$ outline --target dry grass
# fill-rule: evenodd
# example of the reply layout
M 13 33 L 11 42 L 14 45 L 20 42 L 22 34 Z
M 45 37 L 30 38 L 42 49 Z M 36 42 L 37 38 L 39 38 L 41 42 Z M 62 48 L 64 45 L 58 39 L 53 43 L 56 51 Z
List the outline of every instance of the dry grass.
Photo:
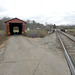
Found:
M 2 43 L 3 45 L 3 43 L 7 38 L 7 37 L 4 30 L 0 30 L 0 46 L 3 47 Z
M 67 29 L 67 32 L 65 33 L 71 34 L 69 35 L 75 36 L 75 29 Z
M 66 33 L 71 34 L 69 35 L 75 36 L 75 31 L 67 31 Z
M 41 38 L 47 35 L 47 31 L 45 30 L 29 30 L 31 31 L 26 31 L 26 36 L 29 37 L 34 37 L 32 38 L 40 37 Z
M 67 31 L 75 31 L 75 29 L 67 29 Z

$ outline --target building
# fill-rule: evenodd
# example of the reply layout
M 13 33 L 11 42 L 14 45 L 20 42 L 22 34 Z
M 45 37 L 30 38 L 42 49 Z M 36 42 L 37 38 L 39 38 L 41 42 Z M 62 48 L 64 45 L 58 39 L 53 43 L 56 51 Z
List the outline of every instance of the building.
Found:
M 5 23 L 6 23 L 6 27 L 7 27 L 7 36 L 9 36 L 9 35 L 14 35 L 14 34 L 20 35 L 20 34 L 24 35 L 25 34 L 25 24 L 27 23 L 25 21 L 23 21 L 17 18 L 13 18 L 13 19 L 7 21 Z M 18 29 L 18 32 L 14 32 L 14 29 L 16 29 L 16 30 Z M 16 29 L 16 28 L 18 28 Z

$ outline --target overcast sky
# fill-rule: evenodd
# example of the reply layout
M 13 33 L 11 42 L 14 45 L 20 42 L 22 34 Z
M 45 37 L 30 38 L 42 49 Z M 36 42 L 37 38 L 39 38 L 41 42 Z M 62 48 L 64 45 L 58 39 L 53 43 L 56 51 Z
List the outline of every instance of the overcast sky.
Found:
M 15 17 L 26 20 L 27 19 L 34 20 L 41 23 L 47 23 L 45 22 L 59 25 L 62 24 L 75 24 L 75 0 L 0 0 L 0 17 L 5 17 L 3 16 L 10 17 L 14 18 Z

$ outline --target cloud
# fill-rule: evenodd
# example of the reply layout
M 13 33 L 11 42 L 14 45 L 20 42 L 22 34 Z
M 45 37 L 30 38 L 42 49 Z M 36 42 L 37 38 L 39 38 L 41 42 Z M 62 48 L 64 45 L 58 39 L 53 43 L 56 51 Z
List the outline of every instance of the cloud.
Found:
M 23 19 L 29 19 L 34 20 L 38 22 L 45 23 L 45 22 L 49 23 L 58 24 L 56 25 L 65 24 L 71 23 L 70 24 L 72 23 L 73 25 L 75 22 L 74 23 L 75 15 L 75 11 L 74 13 L 75 9 L 75 0 L 8 0 L 10 1 L 6 0 L 1 0 L 0 3 L 0 16 L 16 17 Z
M 70 24 L 75 24 L 75 12 L 72 12 L 71 14 L 64 16 L 64 21 L 65 19 L 67 23 Z
M 65 24 L 75 24 L 75 11 L 71 12 L 68 12 L 64 13 L 60 12 L 56 12 L 56 15 L 55 12 L 48 16 L 46 15 L 40 15 L 32 17 L 30 17 L 27 19 L 38 21 L 36 22 L 44 23 L 45 25 L 46 22 L 50 24 L 50 23 L 58 25 Z
M 0 12 L 3 12 L 7 10 L 3 7 L 0 7 Z

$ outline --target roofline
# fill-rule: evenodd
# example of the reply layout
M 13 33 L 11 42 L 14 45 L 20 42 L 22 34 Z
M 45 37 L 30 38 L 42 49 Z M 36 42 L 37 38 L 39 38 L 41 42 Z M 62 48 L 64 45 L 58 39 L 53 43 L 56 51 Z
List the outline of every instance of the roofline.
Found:
M 7 21 L 4 23 L 8 23 L 6 22 L 10 21 L 14 19 L 17 19 L 25 23 L 26 25 L 26 22 L 18 18 L 14 18 L 12 19 L 11 19 Z

